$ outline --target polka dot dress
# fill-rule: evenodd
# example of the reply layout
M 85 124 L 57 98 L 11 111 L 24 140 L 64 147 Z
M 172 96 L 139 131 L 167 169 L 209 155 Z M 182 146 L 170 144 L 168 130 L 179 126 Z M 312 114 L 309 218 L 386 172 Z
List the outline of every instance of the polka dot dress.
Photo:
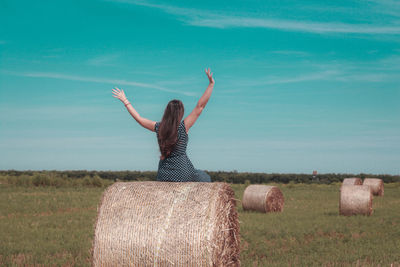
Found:
M 189 158 L 187 157 L 186 150 L 187 145 L 188 141 L 188 136 L 185 127 L 183 119 L 178 127 L 178 141 L 174 149 L 169 156 L 163 160 L 160 159 L 158 167 L 157 180 L 159 181 L 182 182 L 197 181 L 197 174 L 195 169 Z M 157 135 L 157 141 L 159 136 L 159 128 L 160 122 L 156 122 L 155 126 L 155 130 Z

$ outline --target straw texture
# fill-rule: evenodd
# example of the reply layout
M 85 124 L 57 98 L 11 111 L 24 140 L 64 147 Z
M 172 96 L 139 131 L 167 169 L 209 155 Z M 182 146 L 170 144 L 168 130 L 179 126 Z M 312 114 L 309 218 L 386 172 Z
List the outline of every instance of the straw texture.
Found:
M 278 187 L 274 186 L 260 185 L 249 185 L 245 190 L 243 196 L 242 205 L 244 210 L 251 210 L 263 212 L 265 213 L 270 212 L 279 212 L 283 210 L 284 204 L 284 199 L 283 195 L 281 191 Z
M 363 184 L 365 185 L 369 185 L 371 188 L 373 195 L 379 196 L 383 196 L 384 194 L 384 184 L 382 179 L 374 178 L 365 178 Z
M 339 211 L 340 215 L 346 215 L 346 216 L 359 214 L 366 215 L 371 215 L 373 211 L 372 208 L 372 201 L 373 197 L 372 192 L 370 187 L 366 185 L 342 185 L 340 193 Z
M 345 178 L 342 183 L 342 185 L 362 185 L 362 180 L 359 178 L 355 177 L 353 178 Z
M 239 226 L 233 189 L 226 183 L 201 183 L 187 182 L 183 183 L 165 182 L 116 182 L 104 191 L 99 207 L 93 243 L 93 259 L 92 266 L 240 266 L 239 255 Z

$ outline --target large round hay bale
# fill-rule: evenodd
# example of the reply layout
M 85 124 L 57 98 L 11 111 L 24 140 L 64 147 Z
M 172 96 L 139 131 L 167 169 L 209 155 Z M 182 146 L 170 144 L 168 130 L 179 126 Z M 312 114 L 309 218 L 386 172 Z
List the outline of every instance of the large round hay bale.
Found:
M 164 182 L 116 182 L 104 191 L 99 207 L 93 243 L 93 266 L 239 266 L 239 226 L 233 189 L 226 183 L 202 183 L 188 182 L 184 183 Z
M 362 179 L 355 177 L 351 178 L 345 178 L 342 183 L 342 185 L 362 185 Z
M 251 210 L 263 212 L 265 213 L 270 212 L 279 212 L 283 210 L 284 204 L 284 199 L 283 195 L 281 191 L 278 187 L 274 186 L 260 185 L 249 185 L 245 190 L 243 195 L 242 204 L 244 210 Z
M 370 187 L 366 185 L 342 185 L 340 193 L 339 212 L 342 215 L 354 215 L 358 214 L 367 215 L 371 215 L 373 211 L 372 208 L 372 201 L 373 197 L 372 192 Z
M 371 188 L 373 195 L 379 196 L 383 196 L 384 194 L 384 184 L 382 179 L 374 178 L 365 178 L 363 184 L 365 185 L 369 185 Z

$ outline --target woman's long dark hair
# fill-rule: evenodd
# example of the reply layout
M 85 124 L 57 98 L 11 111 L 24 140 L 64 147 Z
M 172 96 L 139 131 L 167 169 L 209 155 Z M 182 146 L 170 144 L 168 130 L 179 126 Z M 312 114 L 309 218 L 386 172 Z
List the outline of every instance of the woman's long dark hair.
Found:
M 164 114 L 159 126 L 159 130 L 158 141 L 160 149 L 161 155 L 161 159 L 164 159 L 168 157 L 176 146 L 178 136 L 178 127 L 181 120 L 184 114 L 184 108 L 183 103 L 179 100 L 174 99 L 170 101 L 167 105 L 165 109 Z

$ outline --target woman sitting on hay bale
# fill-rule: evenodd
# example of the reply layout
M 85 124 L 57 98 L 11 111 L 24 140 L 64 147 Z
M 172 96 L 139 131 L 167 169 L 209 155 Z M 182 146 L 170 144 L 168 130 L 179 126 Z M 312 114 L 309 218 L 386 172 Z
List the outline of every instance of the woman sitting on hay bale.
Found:
M 209 81 L 209 85 L 191 113 L 183 120 L 184 112 L 184 104 L 179 100 L 171 100 L 166 106 L 162 120 L 157 122 L 141 117 L 131 104 L 127 99 L 123 91 L 116 87 L 113 90 L 113 96 L 122 101 L 129 112 L 132 116 L 140 125 L 149 130 L 156 133 L 161 154 L 158 168 L 157 181 L 182 182 L 211 182 L 210 176 L 202 170 L 195 169 L 187 155 L 186 150 L 188 139 L 188 131 L 194 124 L 209 100 L 215 83 L 209 68 L 206 72 Z

